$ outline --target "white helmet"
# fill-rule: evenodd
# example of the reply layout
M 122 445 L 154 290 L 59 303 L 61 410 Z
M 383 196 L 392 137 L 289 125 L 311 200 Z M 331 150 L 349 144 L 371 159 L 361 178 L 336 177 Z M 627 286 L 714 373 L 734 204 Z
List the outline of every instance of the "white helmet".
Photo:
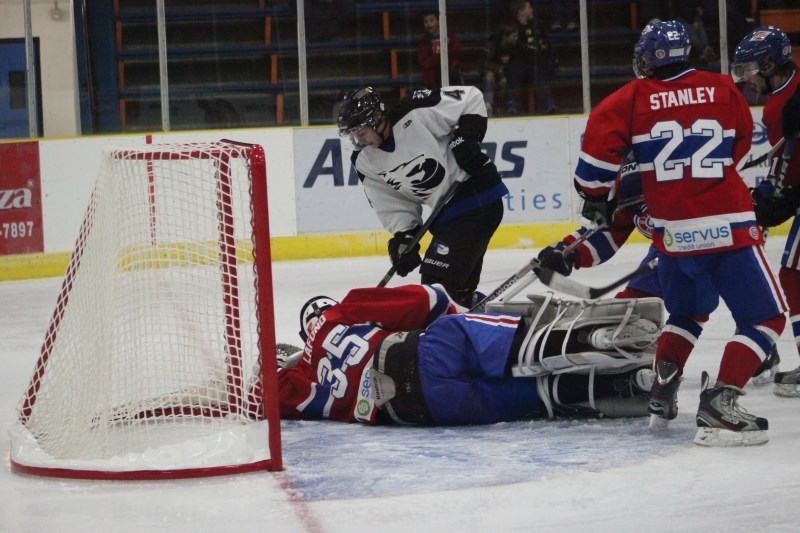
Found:
M 339 302 L 327 296 L 315 296 L 310 299 L 301 307 L 300 316 L 300 324 L 301 328 L 299 333 L 304 342 L 307 340 L 309 332 L 323 312 Z

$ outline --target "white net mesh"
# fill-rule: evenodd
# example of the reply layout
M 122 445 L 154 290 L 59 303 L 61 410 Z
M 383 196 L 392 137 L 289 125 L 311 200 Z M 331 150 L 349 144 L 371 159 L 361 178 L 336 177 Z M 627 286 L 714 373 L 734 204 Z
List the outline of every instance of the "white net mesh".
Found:
M 269 245 L 268 235 L 254 242 L 250 147 L 224 143 L 183 145 L 155 145 L 133 150 L 126 148 L 107 150 L 33 379 L 19 406 L 20 423 L 12 436 L 12 460 L 21 463 L 55 463 L 59 467 L 83 469 L 155 469 L 196 468 L 269 458 L 266 432 L 253 449 L 219 450 L 220 441 L 249 441 L 251 436 L 219 439 L 255 422 L 244 415 L 249 375 L 260 365 L 258 298 L 253 246 Z M 156 458 L 167 448 L 168 459 Z M 147 465 L 138 464 L 138 457 L 144 457 Z

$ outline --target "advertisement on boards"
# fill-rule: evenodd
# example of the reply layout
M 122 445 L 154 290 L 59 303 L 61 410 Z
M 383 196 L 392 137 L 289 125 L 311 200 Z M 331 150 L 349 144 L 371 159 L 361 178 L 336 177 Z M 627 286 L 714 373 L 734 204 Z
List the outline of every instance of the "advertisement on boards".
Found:
M 43 251 L 42 211 L 41 198 L 41 183 L 39 163 L 39 142 L 22 142 L 19 143 L 0 144 L 0 161 L 4 162 L 0 170 L 0 255 L 32 253 Z
M 548 221 L 568 221 L 571 216 L 570 205 L 571 169 L 570 156 L 569 121 L 561 119 L 491 121 L 481 149 L 493 159 L 510 193 L 505 198 L 504 224 L 523 224 Z M 369 231 L 382 229 L 370 206 L 351 164 L 352 147 L 347 139 L 341 140 L 335 128 L 298 128 L 294 133 L 294 142 L 298 234 L 325 232 Z
M 304 128 L 294 130 L 295 189 L 297 220 L 297 231 L 299 235 L 324 232 L 374 231 L 382 228 L 368 201 L 355 172 L 351 169 L 350 156 L 352 152 L 349 141 L 340 139 L 336 128 Z

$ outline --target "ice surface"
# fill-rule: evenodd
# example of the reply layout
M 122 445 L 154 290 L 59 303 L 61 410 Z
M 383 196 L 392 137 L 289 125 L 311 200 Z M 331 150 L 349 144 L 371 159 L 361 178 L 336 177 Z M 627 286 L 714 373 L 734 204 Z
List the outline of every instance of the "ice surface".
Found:
M 527 421 L 478 427 L 440 428 L 370 427 L 332 422 L 283 422 L 284 471 L 192 480 L 125 482 L 103 482 L 39 478 L 9 471 L 7 429 L 13 425 L 16 406 L 32 372 L 61 279 L 0 282 L 0 337 L 3 343 L 0 390 L 0 449 L 4 452 L 0 473 L 0 532 L 39 531 L 188 531 L 196 532 L 245 531 L 462 531 L 798 531 L 793 508 L 800 482 L 800 465 L 795 454 L 800 438 L 800 400 L 774 397 L 770 386 L 750 386 L 740 404 L 770 421 L 770 442 L 761 448 L 705 449 L 692 444 L 701 370 L 716 374 L 724 342 L 735 327 L 724 304 L 713 316 L 687 367 L 686 378 L 679 392 L 680 414 L 663 435 L 651 435 L 645 419 L 593 421 Z M 376 285 L 390 265 L 385 257 L 275 263 L 277 340 L 296 344 L 298 307 L 311 296 L 323 294 L 340 299 L 351 287 Z M 501 250 L 487 255 L 481 289 L 488 293 L 529 261 L 535 250 Z M 573 278 L 598 286 L 634 269 L 645 252 L 644 244 L 626 245 L 609 265 L 575 272 Z M 797 367 L 799 356 L 787 328 L 779 343 L 783 370 Z M 771 236 L 766 249 L 776 270 L 785 239 Z M 415 275 L 393 279 L 390 285 L 419 281 Z M 524 298 L 525 292 L 545 292 L 536 282 L 515 298 Z

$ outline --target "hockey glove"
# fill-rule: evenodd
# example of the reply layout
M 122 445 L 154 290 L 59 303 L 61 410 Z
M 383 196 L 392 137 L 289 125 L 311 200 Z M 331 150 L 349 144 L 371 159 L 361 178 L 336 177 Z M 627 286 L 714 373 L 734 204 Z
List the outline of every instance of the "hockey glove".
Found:
M 796 215 L 800 204 L 800 190 L 792 187 L 787 187 L 782 190 L 781 196 L 764 196 L 759 189 L 751 189 L 751 196 L 757 221 L 759 225 L 767 228 L 777 226 Z
M 610 225 L 617 203 L 615 200 L 609 200 L 604 197 L 600 198 L 585 196 L 581 212 L 581 215 L 595 225 L 599 227 L 607 227 Z
M 280 368 L 293 368 L 297 363 L 303 354 L 303 348 L 285 343 L 276 343 L 276 354 L 277 366 Z
M 474 140 L 470 140 L 460 134 L 456 134 L 450 142 L 449 146 L 459 166 L 470 175 L 476 175 L 480 174 L 483 168 L 491 162 L 490 158 L 485 154 L 481 150 L 479 141 Z
M 800 88 L 799 86 L 792 96 L 785 103 L 782 110 L 782 126 L 784 138 L 788 141 L 792 138 L 800 134 Z
M 410 245 L 416 235 L 420 230 L 419 226 L 409 230 L 395 233 L 393 237 L 388 242 L 388 250 L 392 264 L 396 269 L 396 273 L 402 277 L 404 277 L 417 268 L 422 262 L 419 254 L 420 248 L 419 243 L 414 244 L 412 248 Z
M 563 250 L 567 247 L 566 243 L 560 242 L 553 246 L 548 246 L 541 251 L 538 256 L 539 266 L 559 273 L 568 277 L 571 273 L 578 254 L 574 249 L 565 254 Z

